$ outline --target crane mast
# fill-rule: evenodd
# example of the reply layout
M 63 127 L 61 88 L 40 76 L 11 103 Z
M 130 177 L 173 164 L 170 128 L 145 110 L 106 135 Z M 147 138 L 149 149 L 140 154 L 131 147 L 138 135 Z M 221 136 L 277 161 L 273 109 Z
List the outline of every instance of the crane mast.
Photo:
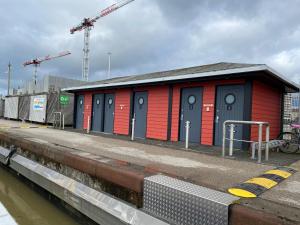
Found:
M 120 8 L 134 1 L 135 0 L 125 0 L 114 4 L 107 8 L 101 11 L 99 15 L 93 18 L 84 18 L 82 22 L 78 25 L 72 28 L 71 27 L 70 33 L 73 34 L 78 31 L 80 31 L 84 30 L 84 44 L 83 51 L 82 72 L 82 78 L 84 81 L 88 81 L 89 77 L 89 62 L 90 42 L 90 32 L 95 22 L 101 18 L 106 16 L 110 14 Z

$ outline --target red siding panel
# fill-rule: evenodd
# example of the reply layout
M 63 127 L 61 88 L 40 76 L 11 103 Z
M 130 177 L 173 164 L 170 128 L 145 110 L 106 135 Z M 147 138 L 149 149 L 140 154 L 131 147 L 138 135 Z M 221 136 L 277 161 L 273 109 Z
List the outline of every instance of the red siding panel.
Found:
M 173 90 L 173 94 L 172 111 L 172 121 L 171 130 L 171 141 L 178 141 L 179 127 L 179 123 L 180 105 L 180 86 L 174 86 Z
M 270 123 L 270 138 L 275 139 L 280 132 L 281 122 L 281 96 L 282 92 L 278 89 L 272 87 L 259 81 L 253 81 L 252 108 L 252 121 L 262 121 Z M 258 130 L 257 126 L 253 126 L 251 130 L 251 140 L 258 140 Z
M 88 125 L 88 119 L 89 117 L 91 122 L 92 105 L 92 93 L 84 93 L 84 117 L 83 128 L 86 129 L 87 129 Z
M 114 133 L 116 134 L 129 135 L 129 129 L 130 117 L 129 119 L 130 113 L 130 108 L 131 90 L 129 89 L 121 89 L 116 91 L 115 96 L 115 105 L 114 124 Z
M 148 90 L 148 103 L 147 124 L 147 128 L 146 137 L 149 138 L 163 140 L 167 140 L 168 120 L 168 111 L 169 87 L 167 86 L 160 86 L 156 87 L 150 87 Z
M 214 116 L 215 104 L 215 84 L 206 84 L 208 85 L 204 86 L 203 93 L 203 100 L 202 115 L 202 121 L 201 140 L 201 144 L 208 145 L 213 145 Z

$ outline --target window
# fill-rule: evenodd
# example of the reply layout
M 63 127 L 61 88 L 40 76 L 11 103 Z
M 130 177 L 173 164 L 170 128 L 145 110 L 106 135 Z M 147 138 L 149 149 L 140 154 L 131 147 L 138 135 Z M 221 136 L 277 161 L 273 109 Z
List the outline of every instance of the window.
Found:
M 236 96 L 234 94 L 230 93 L 231 94 L 227 94 L 225 97 L 225 102 L 227 105 L 231 105 L 235 103 L 236 99 Z
M 196 102 L 196 97 L 194 95 L 190 95 L 188 98 L 188 102 L 190 105 L 194 105 Z
M 144 103 L 144 98 L 140 97 L 138 100 L 138 103 L 141 105 L 145 104 Z

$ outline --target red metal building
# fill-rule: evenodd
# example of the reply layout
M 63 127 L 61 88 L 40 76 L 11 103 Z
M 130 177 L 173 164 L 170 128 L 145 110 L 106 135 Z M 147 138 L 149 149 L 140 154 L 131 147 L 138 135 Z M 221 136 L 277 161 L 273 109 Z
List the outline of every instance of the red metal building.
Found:
M 131 120 L 135 117 L 135 137 L 140 138 L 145 138 L 161 140 L 180 141 L 185 141 L 185 123 L 188 119 L 191 123 L 190 141 L 205 145 L 221 145 L 223 121 L 230 119 L 239 120 L 245 120 L 266 121 L 270 123 L 271 138 L 276 138 L 281 129 L 282 103 L 284 93 L 300 91 L 298 86 L 267 66 L 262 64 L 217 63 L 203 66 L 153 73 L 136 76 L 121 77 L 97 82 L 92 82 L 83 86 L 63 89 L 76 94 L 76 100 L 74 124 L 77 129 L 87 129 L 89 123 L 91 130 L 122 135 L 131 135 Z M 238 126 L 235 134 L 237 138 L 257 140 L 257 131 L 256 127 Z

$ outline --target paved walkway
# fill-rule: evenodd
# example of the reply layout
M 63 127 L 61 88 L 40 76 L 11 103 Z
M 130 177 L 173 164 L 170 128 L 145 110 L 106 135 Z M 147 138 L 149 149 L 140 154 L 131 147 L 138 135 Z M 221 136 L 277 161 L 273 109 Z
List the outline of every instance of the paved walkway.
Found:
M 33 128 L 35 129 L 16 129 L 6 129 L 9 133 L 21 135 L 32 141 L 40 142 L 45 144 L 49 143 L 70 148 L 70 151 L 78 150 L 78 154 L 87 157 L 93 157 L 93 155 L 99 155 L 115 159 L 122 160 L 166 173 L 177 175 L 197 184 L 218 190 L 225 191 L 230 187 L 254 177 L 274 168 L 273 166 L 229 159 L 192 152 L 187 152 L 151 145 L 149 145 L 106 137 L 97 136 L 51 129 Z M 297 173 L 286 180 L 273 189 L 266 192 L 260 198 L 298 209 L 300 214 L 300 173 Z M 300 171 L 300 162 L 295 162 L 292 167 Z M 0 124 L 15 123 L 19 123 L 5 120 L 0 120 Z

